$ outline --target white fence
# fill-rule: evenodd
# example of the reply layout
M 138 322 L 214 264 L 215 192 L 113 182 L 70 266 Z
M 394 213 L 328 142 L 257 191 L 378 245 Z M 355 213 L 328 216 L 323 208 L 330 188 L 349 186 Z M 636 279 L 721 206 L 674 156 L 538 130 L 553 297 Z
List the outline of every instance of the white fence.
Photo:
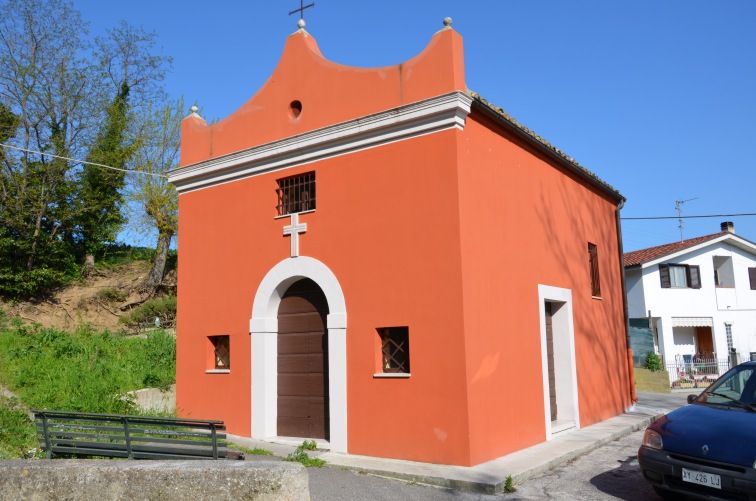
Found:
M 682 389 L 705 388 L 712 382 L 725 372 L 731 368 L 730 359 L 726 358 L 714 359 L 716 358 L 697 358 L 690 356 L 677 356 L 674 362 L 669 362 L 665 363 L 665 368 L 668 372 L 670 376 L 671 389 Z

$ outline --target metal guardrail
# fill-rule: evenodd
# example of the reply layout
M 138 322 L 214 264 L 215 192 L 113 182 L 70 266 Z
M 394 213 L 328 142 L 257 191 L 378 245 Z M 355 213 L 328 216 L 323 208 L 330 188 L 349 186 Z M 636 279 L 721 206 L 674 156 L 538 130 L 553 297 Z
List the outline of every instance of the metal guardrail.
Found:
M 204 459 L 243 458 L 242 454 L 227 449 L 224 421 L 120 415 L 41 410 L 33 410 L 40 446 L 50 459 L 55 455 L 69 455 L 111 457 L 134 459 Z

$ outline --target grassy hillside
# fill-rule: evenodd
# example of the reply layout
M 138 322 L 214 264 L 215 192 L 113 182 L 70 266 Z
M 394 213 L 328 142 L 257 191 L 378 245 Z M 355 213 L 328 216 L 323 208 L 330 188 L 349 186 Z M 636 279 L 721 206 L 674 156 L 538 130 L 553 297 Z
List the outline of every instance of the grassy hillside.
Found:
M 175 337 L 161 330 L 155 330 L 143 336 L 129 337 L 113 334 L 107 330 L 97 331 L 83 326 L 73 333 L 25 325 L 18 319 L 9 322 L 0 312 L 0 390 L 5 387 L 0 393 L 0 458 L 33 456 L 35 446 L 34 427 L 26 413 L 29 408 L 105 413 L 138 413 L 137 409 L 126 396 L 126 392 L 145 387 L 167 387 L 175 382 Z

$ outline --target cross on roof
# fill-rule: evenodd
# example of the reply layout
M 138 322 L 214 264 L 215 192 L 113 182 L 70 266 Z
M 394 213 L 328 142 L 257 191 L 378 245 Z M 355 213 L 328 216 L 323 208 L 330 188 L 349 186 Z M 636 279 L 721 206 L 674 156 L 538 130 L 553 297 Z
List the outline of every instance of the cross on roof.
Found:
M 299 256 L 299 234 L 307 232 L 307 223 L 301 223 L 300 225 L 298 218 L 299 214 L 294 212 L 291 216 L 291 224 L 283 227 L 283 236 L 291 236 L 291 257 L 294 258 Z
M 300 19 L 304 19 L 304 10 L 307 8 L 314 7 L 315 3 L 314 2 L 308 5 L 303 5 L 304 0 L 300 0 L 300 8 L 289 12 L 289 16 L 297 12 L 300 12 Z

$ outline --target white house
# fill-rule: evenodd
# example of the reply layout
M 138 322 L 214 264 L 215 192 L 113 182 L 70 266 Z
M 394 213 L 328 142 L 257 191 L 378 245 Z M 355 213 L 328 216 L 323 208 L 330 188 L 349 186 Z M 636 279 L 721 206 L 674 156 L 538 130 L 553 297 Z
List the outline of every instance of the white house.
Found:
M 721 232 L 624 254 L 628 308 L 630 319 L 648 318 L 653 330 L 655 349 L 664 359 L 666 364 L 690 362 L 699 358 L 726 360 L 734 353 L 738 362 L 756 359 L 756 244 L 735 234 L 733 222 L 726 222 L 721 225 Z

